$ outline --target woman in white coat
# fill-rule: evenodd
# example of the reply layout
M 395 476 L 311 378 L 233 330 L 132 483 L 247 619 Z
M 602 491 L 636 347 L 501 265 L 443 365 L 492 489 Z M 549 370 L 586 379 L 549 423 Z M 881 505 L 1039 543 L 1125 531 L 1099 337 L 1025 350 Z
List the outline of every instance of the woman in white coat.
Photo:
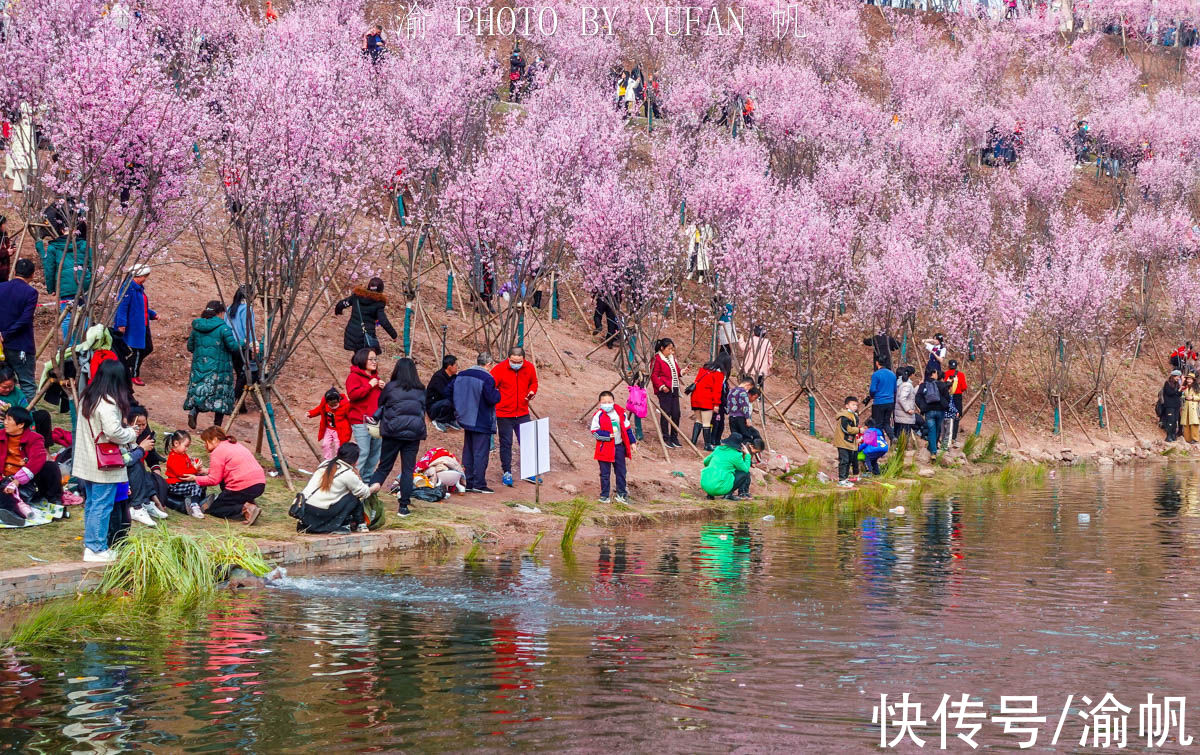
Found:
M 26 103 L 22 103 L 19 112 L 19 120 L 12 124 L 11 141 L 5 159 L 5 177 L 12 180 L 12 191 L 23 192 L 31 181 L 33 172 L 37 170 L 38 166 L 32 108 Z
M 126 368 L 119 361 L 108 360 L 101 363 L 80 397 L 72 460 L 72 475 L 83 482 L 86 498 L 84 506 L 84 561 L 106 563 L 115 560 L 115 555 L 109 547 L 109 526 L 118 486 L 128 482 L 127 470 L 119 455 L 115 462 L 102 467 L 98 461 L 97 444 L 109 443 L 124 446 L 135 442 L 138 430 L 122 421 L 128 414 L 133 399 Z
M 347 442 L 339 447 L 336 457 L 319 466 L 302 492 L 303 502 L 296 531 L 314 534 L 364 532 L 368 529 L 364 511 L 363 502 L 370 494 L 369 486 L 361 479 L 356 468 L 360 448 L 353 442 Z

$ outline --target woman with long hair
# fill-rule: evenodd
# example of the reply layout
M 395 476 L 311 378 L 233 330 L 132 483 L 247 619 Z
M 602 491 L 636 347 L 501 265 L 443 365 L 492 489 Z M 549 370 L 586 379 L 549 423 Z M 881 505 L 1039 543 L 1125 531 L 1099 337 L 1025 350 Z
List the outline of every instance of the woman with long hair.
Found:
M 249 284 L 243 284 L 237 289 L 224 317 L 232 331 L 239 348 L 232 356 L 232 362 L 235 378 L 234 394 L 235 398 L 242 396 L 249 382 L 257 382 L 257 345 L 255 335 L 255 320 L 252 290 Z M 247 413 L 252 407 L 251 402 L 245 401 L 238 413 Z
M 660 431 L 663 442 L 669 448 L 681 447 L 678 436 L 678 427 L 680 420 L 679 392 L 683 382 L 682 371 L 676 360 L 674 342 L 669 338 L 662 338 L 656 344 L 656 353 L 652 360 L 651 382 L 658 400 L 660 412 Z
M 390 380 L 385 386 L 379 399 L 380 432 L 382 437 L 382 450 L 378 467 L 370 479 L 372 493 L 380 489 L 390 475 L 398 454 L 401 458 L 399 516 L 407 516 L 413 485 L 413 474 L 421 441 L 426 438 L 425 413 L 425 388 L 417 373 L 415 362 L 409 358 L 402 358 L 397 361 Z
M 367 532 L 363 502 L 370 494 L 370 489 L 359 476 L 355 465 L 359 455 L 359 448 L 355 443 L 349 442 L 340 446 L 334 459 L 321 463 L 302 492 L 303 500 L 297 531 L 317 534 L 358 531 Z
M 196 430 L 199 412 L 214 412 L 214 425 L 221 425 L 226 415 L 232 412 L 236 400 L 233 357 L 240 350 L 233 331 L 223 318 L 225 307 L 219 300 L 212 300 L 192 323 L 192 330 L 187 342 L 188 351 L 193 355 L 184 409 L 189 412 L 188 427 Z
M 346 379 L 346 396 L 349 401 L 347 415 L 353 439 L 360 449 L 357 467 L 360 477 L 367 480 L 372 476 L 378 464 L 382 445 L 381 439 L 371 434 L 370 425 L 377 411 L 379 398 L 384 382 L 378 377 L 378 353 L 372 349 L 361 348 L 352 355 L 350 372 Z
M 104 444 L 128 445 L 136 441 L 137 431 L 123 422 L 133 402 L 129 379 L 125 366 L 118 361 L 110 360 L 101 363 L 80 396 L 78 424 L 74 438 L 72 475 L 82 481 L 86 498 L 84 508 L 84 561 L 106 563 L 115 560 L 115 554 L 109 549 L 109 526 L 119 484 L 128 482 L 126 467 L 120 457 L 101 466 L 98 460 L 97 445 Z

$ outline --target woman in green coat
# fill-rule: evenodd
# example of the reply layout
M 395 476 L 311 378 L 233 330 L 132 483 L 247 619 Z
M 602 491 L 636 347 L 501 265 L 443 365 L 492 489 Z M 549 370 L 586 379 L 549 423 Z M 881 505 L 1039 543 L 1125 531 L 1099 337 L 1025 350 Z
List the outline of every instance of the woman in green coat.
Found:
M 214 411 L 214 425 L 222 425 L 225 415 L 232 412 L 235 401 L 235 377 L 233 367 L 233 355 L 238 352 L 238 344 L 233 331 L 223 318 L 225 307 L 221 302 L 215 300 L 209 302 L 199 318 L 193 320 L 191 333 L 187 343 L 188 350 L 193 355 L 188 387 L 184 407 L 189 413 L 188 426 L 195 431 L 197 425 L 197 419 L 200 412 Z

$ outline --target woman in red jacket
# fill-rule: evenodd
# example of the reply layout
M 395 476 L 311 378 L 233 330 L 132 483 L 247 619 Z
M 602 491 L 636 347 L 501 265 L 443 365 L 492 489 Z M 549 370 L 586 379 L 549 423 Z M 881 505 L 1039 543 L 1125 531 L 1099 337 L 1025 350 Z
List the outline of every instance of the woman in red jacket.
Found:
M 655 356 L 652 361 L 651 382 L 658 400 L 660 411 L 660 432 L 665 445 L 671 448 L 681 447 L 678 436 L 678 427 L 680 420 L 679 391 L 683 377 L 681 369 L 677 363 L 675 355 L 675 345 L 671 339 L 663 338 L 657 342 Z
M 693 446 L 697 443 L 702 432 L 706 451 L 713 451 L 712 430 L 714 413 L 721 405 L 722 390 L 724 385 L 724 374 L 716 363 L 706 363 L 698 372 L 694 383 L 687 389 L 691 396 L 691 407 L 694 419 L 691 440 Z
M 351 369 L 346 381 L 346 395 L 349 401 L 348 417 L 354 442 L 359 446 L 360 454 L 356 465 L 361 479 L 369 479 L 374 473 L 379 461 L 382 444 L 382 437 L 371 435 L 367 422 L 369 418 L 373 423 L 383 382 L 378 375 L 378 354 L 370 349 L 364 348 L 356 351 L 351 359 Z

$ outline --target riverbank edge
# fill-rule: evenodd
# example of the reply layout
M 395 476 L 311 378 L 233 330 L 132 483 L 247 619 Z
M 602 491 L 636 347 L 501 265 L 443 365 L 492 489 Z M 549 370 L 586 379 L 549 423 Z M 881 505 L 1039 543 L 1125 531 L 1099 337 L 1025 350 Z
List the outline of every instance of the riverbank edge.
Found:
M 332 536 L 300 541 L 257 541 L 264 558 L 271 563 L 283 566 L 312 562 L 384 554 L 437 545 L 447 545 L 481 539 L 490 534 L 484 527 L 467 524 L 439 524 L 425 529 L 401 530 Z M 1099 462 L 1100 469 L 1112 463 L 1114 455 L 1117 464 L 1166 461 L 1167 456 L 1192 456 L 1183 449 L 1181 453 L 1164 453 L 1165 444 L 1143 443 L 1128 449 L 1102 449 L 1090 454 L 1061 453 L 1058 458 L 1034 458 L 1018 453 L 1002 464 L 974 464 L 949 468 L 939 467 L 933 477 L 922 474 L 915 479 L 903 478 L 890 481 L 904 485 L 924 485 L 926 493 L 951 488 L 958 482 L 998 473 L 1010 464 L 1041 464 L 1047 466 L 1069 467 Z M 64 562 L 0 571 L 0 607 L 8 608 L 37 603 L 80 593 L 98 585 L 105 566 L 80 562 Z M 748 509 L 756 512 L 770 507 L 769 498 L 738 503 L 713 501 L 653 511 L 589 515 L 592 526 L 606 530 L 710 520 Z M 832 492 L 825 489 L 794 493 L 799 498 L 818 498 Z

